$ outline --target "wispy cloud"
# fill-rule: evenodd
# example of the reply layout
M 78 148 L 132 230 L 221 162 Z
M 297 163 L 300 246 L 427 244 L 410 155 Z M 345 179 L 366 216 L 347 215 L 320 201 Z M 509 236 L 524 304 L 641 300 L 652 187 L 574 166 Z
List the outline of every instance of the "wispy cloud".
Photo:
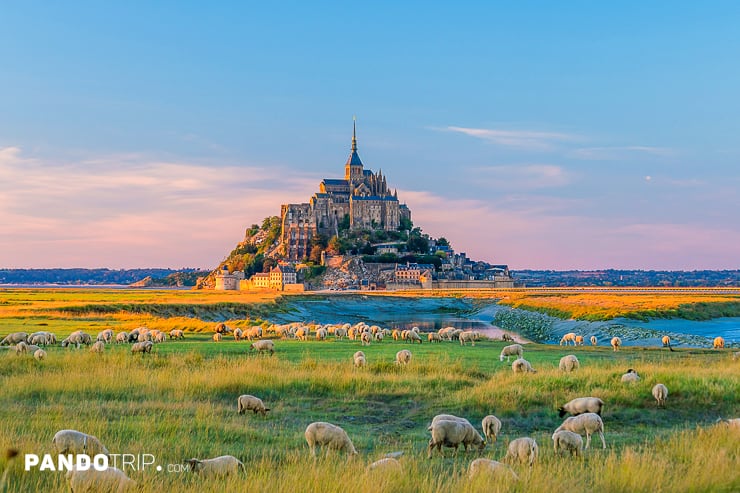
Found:
M 674 149 L 664 147 L 644 146 L 615 146 L 613 147 L 587 147 L 579 148 L 569 152 L 568 156 L 573 158 L 587 160 L 621 160 L 630 159 L 640 155 L 647 155 L 655 157 L 671 157 L 677 153 Z
M 578 135 L 556 132 L 537 131 L 527 130 L 493 129 L 448 126 L 440 129 L 449 132 L 461 133 L 473 137 L 489 141 L 501 146 L 538 151 L 544 151 L 553 149 L 556 143 L 575 141 L 580 139 Z
M 520 165 L 506 165 L 470 168 L 475 176 L 474 183 L 487 186 L 496 185 L 504 186 L 508 188 L 527 189 L 536 189 L 552 187 L 558 187 L 566 185 L 571 182 L 571 176 L 560 166 L 549 164 L 524 164 Z

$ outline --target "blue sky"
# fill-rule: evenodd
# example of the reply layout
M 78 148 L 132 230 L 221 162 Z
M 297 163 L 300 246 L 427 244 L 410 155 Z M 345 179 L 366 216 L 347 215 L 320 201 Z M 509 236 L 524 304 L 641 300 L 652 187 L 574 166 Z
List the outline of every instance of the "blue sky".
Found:
M 59 5 L 17 1 L 2 8 L 0 38 L 0 220 L 0 267 L 214 267 L 242 237 L 245 227 L 279 211 L 280 202 L 305 202 L 323 177 L 340 177 L 349 149 L 353 114 L 358 116 L 359 152 L 367 168 L 381 169 L 412 210 L 414 222 L 433 236 L 443 235 L 468 255 L 517 268 L 628 268 L 661 269 L 737 268 L 740 249 L 739 190 L 740 80 L 740 3 L 624 2 L 608 6 L 597 2 L 467 2 L 279 3 L 126 2 L 116 5 L 76 2 Z

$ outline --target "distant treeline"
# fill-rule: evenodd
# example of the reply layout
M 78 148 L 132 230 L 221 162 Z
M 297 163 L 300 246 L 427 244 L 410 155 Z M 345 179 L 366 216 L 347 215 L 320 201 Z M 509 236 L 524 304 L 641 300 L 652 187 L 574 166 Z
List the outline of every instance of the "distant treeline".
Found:
M 523 282 L 527 287 L 569 287 L 573 286 L 658 287 L 736 287 L 740 286 L 740 270 L 712 270 L 678 271 L 627 270 L 606 269 L 583 271 L 576 270 L 568 271 L 542 270 L 512 270 L 511 272 L 517 281 Z
M 92 284 L 97 285 L 114 284 L 128 285 L 148 277 L 156 281 L 161 280 L 163 285 L 194 285 L 197 276 L 208 274 L 194 269 L 183 269 L 179 270 L 154 268 L 148 269 L 123 269 L 119 270 L 71 268 L 72 269 L 0 269 L 0 284 L 47 284 L 80 285 Z M 176 279 L 180 282 L 168 283 L 165 279 Z

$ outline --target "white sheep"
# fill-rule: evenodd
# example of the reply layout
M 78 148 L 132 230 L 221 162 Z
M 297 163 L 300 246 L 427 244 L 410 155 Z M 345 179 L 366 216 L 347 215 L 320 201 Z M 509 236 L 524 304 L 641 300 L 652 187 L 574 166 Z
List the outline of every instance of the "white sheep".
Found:
M 363 331 L 360 338 L 361 340 L 361 345 L 366 346 L 364 345 L 369 345 L 371 344 L 372 336 L 371 332 L 369 332 Z
M 112 329 L 106 329 L 100 332 L 99 332 L 96 338 L 96 341 L 101 341 L 105 343 L 109 343 L 113 342 L 114 333 Z
M 597 336 L 593 335 L 590 337 L 590 341 L 592 346 L 596 346 L 598 342 Z
M 456 420 L 441 420 L 434 422 L 428 428 L 432 436 L 428 445 L 428 458 L 432 458 L 432 453 L 435 447 L 444 455 L 442 451 L 442 446 L 450 447 L 455 449 L 455 455 L 460 444 L 462 444 L 466 452 L 469 445 L 476 446 L 480 451 L 485 448 L 486 442 L 468 421 Z
M 471 346 L 475 346 L 476 334 L 474 331 L 465 331 L 461 333 L 460 332 L 459 339 L 461 345 L 465 345 L 465 342 L 471 342 Z
M 419 342 L 417 343 L 422 344 L 422 340 L 417 327 L 413 328 L 417 330 L 410 330 L 407 335 L 407 340 L 413 344 L 415 342 Z
M 38 361 L 45 359 L 47 355 L 46 351 L 42 349 L 38 349 L 33 353 L 33 357 Z
M 337 340 L 341 340 L 345 337 L 347 337 L 347 329 L 340 327 L 342 328 L 338 328 L 334 331 L 334 335 Z
M 78 349 L 81 344 L 90 345 L 92 340 L 90 335 L 80 330 L 79 330 L 72 333 L 65 339 L 61 343 L 62 347 L 66 347 L 74 344 Z
M 325 422 L 314 422 L 309 424 L 305 431 L 305 437 L 312 454 L 315 458 L 317 445 L 323 447 L 327 450 L 343 451 L 350 455 L 357 455 L 358 453 L 348 435 L 341 427 Z
M 316 331 L 316 340 L 321 341 L 322 341 L 326 340 L 327 334 L 328 334 L 326 329 L 321 328 Z
M 570 451 L 572 455 L 578 456 L 581 455 L 583 448 L 583 442 L 582 438 L 579 434 L 566 430 L 561 430 L 555 432 L 552 436 L 555 454 L 560 455 L 561 450 L 566 452 Z
M 184 463 L 189 465 L 191 471 L 205 477 L 221 477 L 233 474 L 237 474 L 239 470 L 245 471 L 245 467 L 243 463 L 232 455 L 225 455 L 210 459 L 198 459 L 194 458 L 185 460 Z
M 153 337 L 153 342 L 160 343 L 161 343 L 165 342 L 167 337 L 165 333 L 160 331 L 158 331 Z
M 440 421 L 460 421 L 469 424 L 471 423 L 465 418 L 449 414 L 440 414 L 433 417 L 430 427 Z
M 431 332 L 427 334 L 428 342 L 432 343 L 433 342 L 441 342 L 442 340 L 440 333 L 436 332 Z
M 375 471 L 377 472 L 381 472 L 384 474 L 395 473 L 399 473 L 402 471 L 402 467 L 400 463 L 397 459 L 391 457 L 387 457 L 376 461 L 368 465 L 366 469 L 367 472 Z
M 90 348 L 90 352 L 97 353 L 103 353 L 105 349 L 105 343 L 101 340 L 97 340 Z
M 491 443 L 495 443 L 497 441 L 497 437 L 500 432 L 501 428 L 501 422 L 496 416 L 492 415 L 488 415 L 482 419 L 482 427 L 483 433 L 487 441 Z
M 214 342 L 218 342 L 222 341 L 223 337 L 221 333 L 216 332 L 216 333 L 213 334 L 212 339 Z
M 131 350 L 132 354 L 135 353 L 142 353 L 142 355 L 146 353 L 150 353 L 154 344 L 150 341 L 145 341 L 143 342 L 139 342 L 135 343 L 131 346 Z
M 713 340 L 713 349 L 724 349 L 725 345 L 725 341 L 723 337 L 719 336 Z
M 622 383 L 629 383 L 638 382 L 640 379 L 640 377 L 634 369 L 628 369 L 626 373 L 622 375 L 621 380 Z
M 396 358 L 395 362 L 399 365 L 402 364 L 404 365 L 409 364 L 412 358 L 412 353 L 408 350 L 403 349 L 405 350 L 398 351 L 396 354 Z
M 366 366 L 366 357 L 364 352 L 362 351 L 356 351 L 358 352 L 354 353 L 353 358 L 354 366 L 359 368 L 360 367 Z
M 385 335 L 383 330 L 381 330 L 377 332 L 374 337 L 376 342 L 382 342 L 385 336 Z
M 523 347 L 519 344 L 514 344 L 510 345 L 504 347 L 501 351 L 500 356 L 500 361 L 504 362 L 503 361 L 505 356 L 508 363 L 510 356 L 516 355 L 518 359 L 523 357 Z
M 557 432 L 563 430 L 571 431 L 586 436 L 586 443 L 585 448 L 588 449 L 591 441 L 591 434 L 598 433 L 601 439 L 604 450 L 606 447 L 604 436 L 604 426 L 601 417 L 597 414 L 591 412 L 569 417 L 554 431 Z
M 137 483 L 131 479 L 121 470 L 110 466 L 101 471 L 92 467 L 83 470 L 72 467 L 66 474 L 66 478 L 68 482 L 70 490 L 74 493 L 90 493 L 111 492 L 120 493 L 136 489 Z
M 600 398 L 592 397 L 580 397 L 571 400 L 558 409 L 560 418 L 562 418 L 569 413 L 575 416 L 589 412 L 600 415 L 603 408 L 604 402 Z
M 270 409 L 266 407 L 262 400 L 260 398 L 250 395 L 245 395 L 238 396 L 238 414 L 242 414 L 249 410 L 253 411 L 255 414 L 259 413 L 265 416 Z
M 726 426 L 730 429 L 732 429 L 740 431 L 740 418 L 732 418 L 728 419 L 722 420 Z
M 666 386 L 661 383 L 657 383 L 652 389 L 652 396 L 656 399 L 658 407 L 665 407 L 666 400 L 668 395 L 668 390 Z
M 116 335 L 116 342 L 117 344 L 124 343 L 128 342 L 128 333 L 124 332 L 121 332 Z
M 564 345 L 562 344 L 568 345 L 569 342 L 572 342 L 574 346 L 576 343 L 576 334 L 573 332 L 565 334 L 560 341 L 560 345 Z
M 184 339 L 184 331 L 180 329 L 172 329 L 169 333 L 170 338 L 173 339 Z
M 51 333 L 44 331 L 40 331 L 32 334 L 27 337 L 26 343 L 36 345 L 47 345 L 51 343 L 50 338 L 51 340 Z
M 514 373 L 524 373 L 529 372 L 536 373 L 536 371 L 531 365 L 528 361 L 522 358 L 517 358 L 512 364 L 512 369 Z
M 576 346 L 583 346 L 584 344 L 584 338 L 582 335 L 578 335 L 575 337 L 575 341 L 574 341 Z
M 507 448 L 507 453 L 504 459 L 505 460 L 517 461 L 521 463 L 528 463 L 531 468 L 538 456 L 538 446 L 535 440 L 529 437 L 521 437 L 510 442 Z
M 614 351 L 618 351 L 622 344 L 621 338 L 614 336 L 611 340 L 611 347 L 612 347 Z
M 567 355 L 561 358 L 559 362 L 559 369 L 564 372 L 570 372 L 579 368 L 580 366 L 579 361 L 576 356 L 571 354 L 572 355 Z
M 479 475 L 484 475 L 498 476 L 503 475 L 515 481 L 519 479 L 515 472 L 510 468 L 508 466 L 497 461 L 485 458 L 479 458 L 472 461 L 468 470 L 468 475 L 470 479 L 472 479 Z
M 264 339 L 250 344 L 250 352 L 255 350 L 259 353 L 268 352 L 273 355 L 275 350 L 274 348 L 275 346 L 273 341 L 268 339 Z
M 17 343 L 14 347 L 14 350 L 17 356 L 25 353 L 27 352 L 29 347 L 27 343 L 22 341 Z
M 28 335 L 26 332 L 16 332 L 8 335 L 0 342 L 0 346 L 9 345 L 13 345 L 17 344 L 21 342 L 27 343 Z
M 91 457 L 100 454 L 109 455 L 108 449 L 103 445 L 97 437 L 74 430 L 60 430 L 53 437 L 52 442 L 58 454 L 85 454 Z

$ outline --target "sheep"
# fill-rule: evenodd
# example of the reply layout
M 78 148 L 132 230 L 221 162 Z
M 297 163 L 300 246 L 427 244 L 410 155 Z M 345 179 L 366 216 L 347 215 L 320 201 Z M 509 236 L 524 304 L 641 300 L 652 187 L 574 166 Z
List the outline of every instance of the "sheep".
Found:
M 158 332 L 153 336 L 153 342 L 160 343 L 162 343 L 166 341 L 166 337 L 167 337 L 165 333 L 160 331 L 156 331 Z
M 579 368 L 580 366 L 579 361 L 576 356 L 571 354 L 572 355 L 567 355 L 561 358 L 559 362 L 559 369 L 564 372 L 570 372 Z
M 348 435 L 341 427 L 325 422 L 312 422 L 306 429 L 304 434 L 312 455 L 316 458 L 316 449 L 318 445 L 328 450 L 344 451 L 349 455 L 357 455 L 358 453 Z
M 416 330 L 412 330 L 408 332 L 407 336 L 407 340 L 413 344 L 414 342 L 418 342 L 420 345 L 423 342 L 419 333 L 418 328 L 414 327 Z
M 601 439 L 604 450 L 606 447 L 604 436 L 604 426 L 601 417 L 595 413 L 588 412 L 575 416 L 568 417 L 555 431 L 555 433 L 562 430 L 571 431 L 582 435 L 586 434 L 586 442 L 585 449 L 588 449 L 591 441 L 591 434 L 598 433 Z
M 326 329 L 321 328 L 316 331 L 316 340 L 321 341 L 325 340 L 327 336 L 327 332 Z
M 33 353 L 33 357 L 38 361 L 40 361 L 46 358 L 47 352 L 42 349 L 38 349 Z
M 441 342 L 442 339 L 440 334 L 436 332 L 430 332 L 427 337 L 429 343 L 436 342 Z
M 140 329 L 135 329 L 129 333 L 128 336 L 128 343 L 134 343 L 138 341 L 138 337 L 140 333 Z
M 588 412 L 600 415 L 603 408 L 604 402 L 600 398 L 594 397 L 580 397 L 571 400 L 558 409 L 560 418 L 562 418 L 569 413 L 574 416 L 586 413 Z
M 657 383 L 652 389 L 652 396 L 656 399 L 658 407 L 665 407 L 666 400 L 668 395 L 668 390 L 666 386 L 661 383 Z
M 98 470 L 94 468 L 82 469 L 71 468 L 66 474 L 66 478 L 68 482 L 70 490 L 74 493 L 86 493 L 113 492 L 120 493 L 136 489 L 137 483 L 131 479 L 121 470 L 110 466 L 103 470 Z
M 465 418 L 449 414 L 439 414 L 434 417 L 431 422 L 430 427 L 440 421 L 460 421 L 469 424 L 471 423 Z
M 243 333 L 243 332 L 240 328 L 236 328 L 233 332 L 233 335 L 236 342 L 238 342 L 242 339 Z
M 58 454 L 85 454 L 91 457 L 100 454 L 105 455 L 109 455 L 109 451 L 100 441 L 97 437 L 74 430 L 67 429 L 58 431 L 53 437 L 52 442 Z
M 400 364 L 406 365 L 406 364 L 410 363 L 412 357 L 412 353 L 408 350 L 403 349 L 405 350 L 398 351 L 396 354 L 396 359 L 395 361 L 397 365 Z
M 222 322 L 217 324 L 215 330 L 216 333 L 224 334 L 228 334 L 232 333 L 232 329 Z
M 521 437 L 510 442 L 507 448 L 507 453 L 504 460 L 517 461 L 521 463 L 528 463 L 531 468 L 538 456 L 538 445 L 534 439 L 527 437 Z
M 347 330 L 343 328 L 338 328 L 334 331 L 334 335 L 337 340 L 341 340 L 345 337 L 347 337 Z
M 26 332 L 16 332 L 8 335 L 0 342 L 0 346 L 9 345 L 14 345 L 20 342 L 27 343 L 28 335 Z
M 622 344 L 621 338 L 614 336 L 611 340 L 611 346 L 615 352 L 619 350 L 619 349 Z
M 20 355 L 26 353 L 28 350 L 29 345 L 22 341 L 21 341 L 14 346 L 14 350 L 16 354 L 16 355 Z
M 501 428 L 501 422 L 496 416 L 492 415 L 488 415 L 482 419 L 482 430 L 485 437 L 488 442 L 493 443 L 497 442 L 497 437 L 500 432 Z
M 215 342 L 221 342 L 223 337 L 221 333 L 217 332 L 213 334 L 212 339 Z
M 740 431 L 740 418 L 729 418 L 731 419 L 720 420 L 730 429 L 732 429 Z
M 506 346 L 501 350 L 500 357 L 500 361 L 503 362 L 505 356 L 507 358 L 507 362 L 509 362 L 509 357 L 515 355 L 519 358 L 522 358 L 523 354 L 523 347 L 519 344 L 515 344 Z
M 476 337 L 476 333 L 472 331 L 465 331 L 461 333 L 460 332 L 459 338 L 460 344 L 464 346 L 466 342 L 470 341 L 472 346 L 476 345 L 475 344 Z
M 569 342 L 573 342 L 575 346 L 576 334 L 572 332 L 566 334 L 562 337 L 560 341 L 560 345 L 564 345 L 562 344 L 568 345 Z
M 354 366 L 359 368 L 360 367 L 366 366 L 366 357 L 363 351 L 357 351 L 353 356 Z
M 514 338 L 509 334 L 508 333 L 504 333 L 501 337 L 501 341 L 504 342 L 514 342 Z
M 719 336 L 714 339 L 713 344 L 713 349 L 724 349 L 725 347 L 725 341 L 723 337 Z
M 522 358 L 517 358 L 512 364 L 512 369 L 514 373 L 524 373 L 529 372 L 536 373 L 536 371 L 531 365 L 528 361 Z
M 150 353 L 154 344 L 150 341 L 140 342 L 134 343 L 131 347 L 131 353 L 142 353 L 142 355 L 146 353 Z
M 578 346 L 583 346 L 584 344 L 584 337 L 580 335 L 577 335 L 575 339 L 575 345 Z
M 47 345 L 52 343 L 50 339 L 51 333 L 43 331 L 39 331 L 28 336 L 26 341 L 28 344 L 41 345 Z
M 392 457 L 387 457 L 376 461 L 368 465 L 366 469 L 367 472 L 375 471 L 379 472 L 388 473 L 399 473 L 402 471 L 402 467 L 399 461 Z
M 394 329 L 392 332 L 392 339 L 393 337 L 394 341 L 398 341 L 400 337 L 401 331 L 397 330 L 399 329 Z
M 96 341 L 90 348 L 90 352 L 95 353 L 103 353 L 105 349 L 105 343 L 102 341 Z
M 590 338 L 590 342 L 592 346 L 596 346 L 598 342 L 597 336 L 593 335 Z
M 555 431 L 552 436 L 555 454 L 559 456 L 561 451 L 570 451 L 572 455 L 579 456 L 583 450 L 583 439 L 579 434 L 566 430 Z
M 360 339 L 361 339 L 361 345 L 363 346 L 370 345 L 371 343 L 372 336 L 370 332 L 362 332 Z
M 239 460 L 233 456 L 229 455 L 225 455 L 210 459 L 202 459 L 193 458 L 182 461 L 188 465 L 191 471 L 205 477 L 221 477 L 233 474 L 237 474 L 239 470 L 246 471 L 244 464 Z
M 255 414 L 259 413 L 265 416 L 270 409 L 266 407 L 261 399 L 257 397 L 250 395 L 245 395 L 238 396 L 238 414 L 242 414 L 249 410 L 253 411 Z
M 147 331 L 145 332 L 141 332 L 139 333 L 137 338 L 137 342 L 143 342 L 152 341 L 153 337 L 151 332 Z
M 250 345 L 250 352 L 256 350 L 259 352 L 257 353 L 269 352 L 272 356 L 274 353 L 274 341 L 267 339 L 263 340 L 257 341 Z
M 439 420 L 431 425 L 427 428 L 431 433 L 432 437 L 429 442 L 428 447 L 428 458 L 432 458 L 432 453 L 435 447 L 444 455 L 442 451 L 442 446 L 454 448 L 456 455 L 459 444 L 462 444 L 466 452 L 469 445 L 478 447 L 479 452 L 485 448 L 486 442 L 469 422 L 458 420 Z
M 628 369 L 626 373 L 622 375 L 621 380 L 622 383 L 628 383 L 637 382 L 641 379 L 635 370 L 630 368 L 631 369 Z
M 506 465 L 494 460 L 483 458 L 479 458 L 472 461 L 468 470 L 468 475 L 470 479 L 472 479 L 479 475 L 487 474 L 486 475 L 498 476 L 504 474 L 511 479 L 518 482 L 518 477 L 514 471 Z
M 113 339 L 114 333 L 112 329 L 107 329 L 98 333 L 97 338 L 96 336 L 96 341 L 101 341 L 105 343 L 109 343 L 113 342 Z
M 169 333 L 170 340 L 171 339 L 184 339 L 184 331 L 180 329 L 172 329 Z
M 128 342 L 128 333 L 124 332 L 121 332 L 116 335 L 116 342 L 117 344 L 124 343 Z
M 32 345 L 27 345 L 27 349 L 26 350 L 28 354 L 32 356 L 37 350 L 42 349 L 37 345 L 36 345 L 30 344 Z
M 82 331 L 77 330 L 71 334 L 65 339 L 61 343 L 62 347 L 66 347 L 73 344 L 78 348 L 79 348 L 81 344 L 90 345 L 92 340 L 90 335 Z
M 452 331 L 451 331 L 449 335 L 450 336 L 450 340 L 459 340 L 459 338 L 460 334 L 464 331 L 461 329 L 456 329 Z

